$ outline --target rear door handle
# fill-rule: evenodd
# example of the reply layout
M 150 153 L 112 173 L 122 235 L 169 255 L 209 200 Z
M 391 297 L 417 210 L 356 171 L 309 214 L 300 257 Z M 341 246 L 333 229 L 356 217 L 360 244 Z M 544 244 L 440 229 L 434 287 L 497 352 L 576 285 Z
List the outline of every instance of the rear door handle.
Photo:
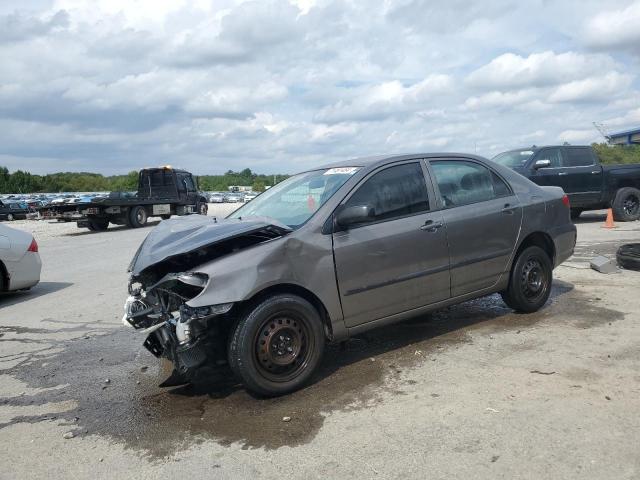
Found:
M 567 172 L 562 172 L 558 173 L 559 176 L 563 176 L 567 175 Z
M 502 213 L 512 215 L 514 212 L 515 206 L 512 205 L 508 203 L 506 204 L 505 204 L 502 210 L 501 209 Z
M 593 171 L 590 173 L 594 174 L 598 174 L 601 172 L 599 171 Z
M 441 222 L 435 222 L 432 220 L 427 220 L 420 228 L 421 230 L 431 232 L 436 232 L 439 228 L 443 227 L 443 223 Z

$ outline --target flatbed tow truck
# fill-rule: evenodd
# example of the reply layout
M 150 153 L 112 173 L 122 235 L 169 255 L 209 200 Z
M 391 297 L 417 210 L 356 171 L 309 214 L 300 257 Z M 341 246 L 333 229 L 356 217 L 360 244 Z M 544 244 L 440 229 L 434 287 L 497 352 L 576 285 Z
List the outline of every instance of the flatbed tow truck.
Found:
M 158 216 L 165 220 L 173 215 L 206 214 L 208 209 L 207 198 L 197 188 L 197 184 L 191 173 L 184 170 L 175 169 L 170 166 L 142 169 L 139 173 L 137 192 L 111 192 L 107 197 L 95 198 L 88 202 L 45 206 L 38 209 L 40 218 L 68 222 L 76 221 L 78 227 L 96 231 L 106 230 L 110 223 L 117 225 L 126 225 L 133 228 L 143 227 L 150 216 Z

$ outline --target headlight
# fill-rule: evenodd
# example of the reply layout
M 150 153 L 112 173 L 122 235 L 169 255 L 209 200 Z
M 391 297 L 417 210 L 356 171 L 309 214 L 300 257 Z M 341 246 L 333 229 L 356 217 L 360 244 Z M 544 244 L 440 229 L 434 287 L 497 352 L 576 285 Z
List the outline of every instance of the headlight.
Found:
M 183 305 L 180 310 L 181 314 L 181 318 L 185 320 L 197 318 L 205 318 L 211 316 L 224 314 L 230 311 L 234 304 L 232 303 L 226 303 L 222 304 L 218 304 L 209 306 L 199 307 L 188 307 L 187 305 Z

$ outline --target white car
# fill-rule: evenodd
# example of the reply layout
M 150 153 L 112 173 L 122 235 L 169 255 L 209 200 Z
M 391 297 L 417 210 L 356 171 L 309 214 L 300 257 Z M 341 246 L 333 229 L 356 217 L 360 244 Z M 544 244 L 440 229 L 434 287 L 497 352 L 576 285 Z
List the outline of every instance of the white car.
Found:
M 7 227 L 7 226 L 0 224 L 0 291 L 6 291 L 25 290 L 30 288 L 37 284 L 40 280 L 41 266 L 41 260 L 38 251 L 38 245 L 33 236 L 29 233 Z

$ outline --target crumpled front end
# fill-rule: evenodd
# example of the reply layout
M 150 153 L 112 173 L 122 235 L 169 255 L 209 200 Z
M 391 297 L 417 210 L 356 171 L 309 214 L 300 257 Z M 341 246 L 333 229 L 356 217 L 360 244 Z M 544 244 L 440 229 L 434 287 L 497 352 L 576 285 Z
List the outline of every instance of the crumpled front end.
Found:
M 202 368 L 214 369 L 224 367 L 227 363 L 227 338 L 232 325 L 233 303 L 191 307 L 188 303 L 209 288 L 215 288 L 215 279 L 197 270 L 199 266 L 223 256 L 281 236 L 288 232 L 285 228 L 260 222 L 244 223 L 207 219 L 194 221 L 189 217 L 175 221 L 161 222 L 162 229 L 153 231 L 141 246 L 130 266 L 129 296 L 124 305 L 123 323 L 147 336 L 144 345 L 155 357 L 169 359 L 174 365 L 173 375 L 160 386 L 170 386 L 185 383 L 194 379 Z
M 131 282 L 130 287 L 130 294 L 125 303 L 124 310 L 123 323 L 134 328 L 147 336 L 143 344 L 155 357 L 170 359 L 175 369 L 170 382 L 163 382 L 163 387 L 187 382 L 192 379 L 197 369 L 207 364 L 211 366 L 220 366 L 226 363 L 226 346 L 224 341 L 230 324 L 225 317 L 233 307 L 233 303 L 194 308 L 189 307 L 186 302 L 200 293 L 206 286 L 209 280 L 205 274 L 194 272 L 166 274 L 159 282 L 146 287 L 139 282 Z

